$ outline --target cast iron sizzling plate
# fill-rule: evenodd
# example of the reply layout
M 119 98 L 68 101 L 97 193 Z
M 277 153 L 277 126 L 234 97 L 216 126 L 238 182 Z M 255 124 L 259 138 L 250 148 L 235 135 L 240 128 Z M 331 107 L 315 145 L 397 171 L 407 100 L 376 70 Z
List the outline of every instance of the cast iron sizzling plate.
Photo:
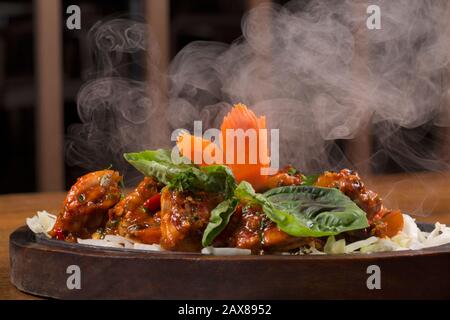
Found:
M 446 299 L 450 298 L 450 244 L 427 249 L 367 254 L 291 256 L 279 255 L 251 256 L 211 256 L 192 253 L 168 252 L 152 252 L 130 249 L 109 248 L 72 244 L 37 236 L 24 225 L 10 235 L 10 245 L 11 281 L 19 290 L 39 296 L 66 299 Z M 68 267 L 74 265 L 79 267 L 81 289 L 68 289 L 67 282 L 73 281 L 73 269 Z M 368 289 L 373 282 L 373 269 L 379 268 L 380 289 Z M 419 224 L 422 230 L 429 231 L 433 225 Z

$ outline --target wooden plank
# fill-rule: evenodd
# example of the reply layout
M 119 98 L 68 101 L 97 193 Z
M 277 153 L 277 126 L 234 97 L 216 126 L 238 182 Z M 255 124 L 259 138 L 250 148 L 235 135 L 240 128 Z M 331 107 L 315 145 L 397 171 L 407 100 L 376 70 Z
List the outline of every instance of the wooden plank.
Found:
M 156 60 L 152 53 L 153 48 L 149 47 L 147 49 L 150 53 L 147 60 L 147 81 L 149 98 L 152 100 L 154 110 L 152 118 L 149 123 L 148 129 L 151 130 L 147 133 L 150 135 L 154 134 L 154 128 L 158 128 L 158 139 L 154 141 L 154 147 L 162 148 L 163 147 L 170 147 L 170 129 L 167 120 L 160 121 L 167 118 L 166 111 L 168 103 L 168 85 L 166 76 L 170 58 L 170 2 L 169 0 L 145 0 L 144 4 L 147 23 L 149 25 L 151 34 L 154 38 L 150 37 L 149 42 L 149 46 L 155 45 L 155 39 L 159 47 L 159 60 Z M 159 90 L 154 90 L 156 88 Z
M 249 10 L 250 9 L 257 7 L 258 5 L 265 4 L 269 4 L 273 1 L 269 0 L 246 0 L 246 6 Z
M 36 32 L 35 59 L 38 95 L 36 118 L 36 128 L 37 164 L 36 168 L 39 191 L 46 191 L 63 190 L 64 184 L 63 126 L 62 72 L 62 43 L 61 0 L 38 0 L 34 2 L 35 8 L 35 28 Z
M 370 114 L 366 114 L 366 118 L 362 119 L 361 126 L 355 138 L 347 141 L 345 152 L 347 157 L 361 175 L 366 177 L 371 174 L 370 158 L 372 150 Z M 354 55 L 354 59 L 352 63 L 352 72 L 356 83 L 363 81 L 368 76 L 366 68 L 369 54 L 368 50 L 367 35 L 366 37 L 368 31 L 364 23 L 354 35 L 355 40 Z M 354 1 L 352 10 L 354 15 L 367 16 L 366 10 L 368 5 L 365 0 L 358 0 Z
M 148 24 L 149 24 L 159 46 L 160 50 L 160 62 L 159 66 L 161 70 L 165 70 L 169 64 L 170 56 L 170 38 L 169 34 L 170 20 L 170 0 L 145 0 L 145 14 Z

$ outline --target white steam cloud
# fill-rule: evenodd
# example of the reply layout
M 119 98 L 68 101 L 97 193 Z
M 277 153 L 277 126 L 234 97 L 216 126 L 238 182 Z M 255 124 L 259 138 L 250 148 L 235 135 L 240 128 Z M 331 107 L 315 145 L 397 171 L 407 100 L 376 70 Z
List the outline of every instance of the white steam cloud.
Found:
M 305 6 L 303 1 L 293 1 L 284 6 L 264 5 L 249 11 L 242 20 L 242 36 L 231 44 L 197 41 L 188 45 L 177 54 L 170 66 L 167 77 L 159 74 L 156 45 L 144 24 L 126 20 L 114 20 L 96 25 L 90 33 L 97 66 L 95 80 L 88 82 L 79 93 L 78 107 L 82 123 L 71 128 L 68 137 L 68 161 L 94 170 L 112 163 L 116 168 L 123 169 L 122 153 L 170 145 L 170 131 L 177 128 L 192 128 L 194 120 L 204 120 L 204 128 L 219 126 L 222 118 L 235 102 L 245 103 L 259 115 L 266 114 L 269 128 L 280 128 L 280 163 L 292 163 L 306 173 L 358 165 L 345 157 L 335 140 L 355 138 L 369 126 L 377 136 L 372 161 L 376 169 L 382 168 L 389 157 L 403 170 L 442 170 L 448 167 L 432 148 L 426 150 L 418 143 L 427 139 L 426 132 L 411 130 L 425 125 L 443 127 L 448 126 L 447 110 L 448 68 L 450 47 L 447 0 L 399 0 L 370 1 L 381 8 L 382 30 L 368 30 L 366 24 L 368 4 L 357 1 L 332 1 L 312 0 Z M 150 79 L 130 79 L 121 75 L 124 68 L 135 62 L 129 57 L 138 52 L 144 53 L 150 63 Z M 167 78 L 169 83 L 168 97 L 162 96 L 159 83 Z M 410 130 L 406 139 L 404 130 Z
M 82 123 L 73 125 L 69 128 L 66 142 L 67 158 L 69 165 L 76 165 L 92 170 L 103 168 L 110 166 L 125 173 L 127 168 L 124 162 L 123 153 L 142 149 L 169 146 L 166 141 L 169 134 L 161 123 L 165 121 L 161 116 L 161 109 L 164 98 L 161 92 L 161 82 L 164 76 L 160 74 L 156 66 L 159 58 L 158 48 L 149 32 L 146 24 L 125 19 L 117 19 L 104 22 L 99 22 L 89 32 L 90 47 L 94 56 L 95 67 L 90 76 L 92 79 L 83 86 L 78 95 L 78 113 Z M 136 80 L 129 76 L 133 68 Z M 140 74 L 147 75 L 144 79 Z

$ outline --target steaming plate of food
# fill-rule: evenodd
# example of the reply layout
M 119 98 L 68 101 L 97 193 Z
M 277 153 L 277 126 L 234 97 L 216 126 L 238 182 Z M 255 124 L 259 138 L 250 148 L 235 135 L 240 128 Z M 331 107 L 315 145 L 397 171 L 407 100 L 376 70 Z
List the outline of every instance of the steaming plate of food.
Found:
M 400 210 L 386 208 L 378 194 L 369 189 L 355 171 L 344 169 L 337 172 L 328 171 L 312 175 L 302 173 L 301 168 L 285 167 L 270 175 L 261 175 L 262 169 L 270 167 L 268 162 L 220 161 L 192 164 L 207 151 L 216 156 L 220 144 L 183 132 L 178 137 L 175 158 L 172 150 L 149 150 L 124 154 L 125 159 L 145 176 L 132 192 L 126 192 L 121 186 L 121 172 L 109 169 L 89 173 L 79 178 L 69 191 L 60 212 L 57 216 L 42 210 L 26 221 L 29 228 L 23 227 L 11 236 L 12 281 L 18 288 L 32 293 L 59 298 L 105 298 L 390 298 L 417 297 L 426 289 L 430 297 L 450 297 L 450 279 L 445 274 L 450 266 L 450 228 L 442 224 L 418 225 L 413 218 Z M 220 130 L 223 134 L 220 143 L 224 149 L 230 142 L 226 135 L 227 129 L 266 129 L 265 118 L 257 116 L 244 105 L 238 104 L 224 117 Z M 82 271 L 82 290 L 70 290 L 66 285 L 68 265 L 77 265 Z M 445 276 L 436 283 L 420 276 L 428 272 Z M 267 142 L 257 135 L 259 153 L 267 154 Z M 233 145 L 236 152 L 248 156 L 248 145 L 240 149 Z M 51 280 L 36 276 L 43 271 Z M 133 283 L 133 292 L 123 289 Z

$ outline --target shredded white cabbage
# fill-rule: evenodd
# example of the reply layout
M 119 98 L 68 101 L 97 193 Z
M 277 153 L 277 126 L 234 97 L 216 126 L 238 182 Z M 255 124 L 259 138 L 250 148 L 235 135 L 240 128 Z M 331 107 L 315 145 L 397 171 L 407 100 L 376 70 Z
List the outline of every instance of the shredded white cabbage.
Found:
M 324 247 L 324 252 L 328 254 L 344 254 L 345 252 L 345 239 L 343 239 L 336 241 L 334 236 L 329 236 L 326 243 Z
M 113 235 L 107 235 L 102 239 L 108 242 L 116 243 L 126 248 L 134 248 L 135 242 L 132 241 L 132 240 L 125 238 L 121 236 Z
M 373 236 L 371 237 L 366 239 L 351 243 L 351 244 L 345 246 L 345 253 L 351 253 L 360 249 L 371 245 L 379 240 L 380 239 L 374 236 Z
M 124 248 L 124 245 L 121 244 L 117 242 L 108 241 L 104 239 L 82 239 L 78 238 L 77 241 L 80 244 L 95 246 L 108 247 L 120 248 Z
M 107 247 L 122 248 L 134 249 L 148 251 L 163 251 L 163 249 L 158 245 L 153 244 L 153 245 L 139 243 L 127 238 L 121 236 L 113 235 L 107 235 L 102 239 L 77 239 L 78 243 L 82 244 Z
M 412 250 L 418 250 L 450 243 L 450 228 L 443 224 L 437 223 L 436 222 L 434 230 L 430 233 L 424 232 L 420 230 L 412 217 L 403 213 L 404 223 L 403 230 L 397 235 L 391 238 L 381 238 L 373 237 L 345 245 L 345 238 L 338 241 L 330 235 L 324 248 L 324 252 L 330 254 L 357 253 L 367 253 L 391 251 Z
M 312 255 L 323 255 L 327 253 L 320 251 L 314 247 L 310 247 L 309 250 L 309 254 Z
M 404 222 L 403 230 L 399 234 L 392 238 L 380 238 L 373 236 L 363 240 L 347 244 L 345 239 L 336 240 L 334 236 L 329 236 L 322 252 L 313 246 L 304 251 L 307 254 L 335 254 L 366 253 L 407 250 L 418 250 L 450 243 L 450 228 L 444 224 L 436 223 L 433 231 L 429 233 L 421 231 L 418 227 L 414 219 L 409 215 L 403 214 Z M 77 239 L 77 243 L 88 245 L 119 248 L 126 248 L 150 251 L 162 251 L 162 247 L 156 244 L 151 245 L 139 243 L 127 238 L 115 235 L 107 235 L 102 239 Z M 26 219 L 27 226 L 35 233 L 42 233 L 49 237 L 48 233 L 53 227 L 56 221 L 56 216 L 46 211 L 38 211 L 35 216 Z M 235 248 L 221 248 L 207 247 L 202 249 L 201 253 L 207 255 L 250 255 L 252 250 Z
M 114 235 L 107 235 L 102 239 L 77 239 L 78 244 L 107 247 L 122 248 L 127 248 L 140 250 L 155 251 L 163 251 L 159 245 L 150 245 L 138 243 L 126 238 L 120 236 Z M 44 234 L 48 237 L 50 237 L 48 232 L 52 230 L 56 221 L 56 216 L 46 211 L 38 211 L 36 215 L 30 218 L 25 219 L 28 226 L 34 233 L 39 234 Z
M 49 237 L 48 232 L 51 231 L 56 221 L 56 216 L 46 211 L 38 211 L 36 215 L 31 218 L 26 218 L 26 222 L 29 228 L 35 233 L 42 233 Z
M 150 251 L 164 251 L 164 249 L 162 249 L 160 245 L 154 244 L 153 245 L 138 243 L 134 243 L 134 249 Z

